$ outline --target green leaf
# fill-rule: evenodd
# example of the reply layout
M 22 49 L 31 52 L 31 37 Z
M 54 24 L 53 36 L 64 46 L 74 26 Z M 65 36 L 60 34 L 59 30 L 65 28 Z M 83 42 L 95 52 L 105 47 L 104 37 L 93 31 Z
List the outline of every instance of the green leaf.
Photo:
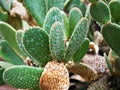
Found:
M 7 11 L 9 12 L 12 5 L 12 1 L 14 0 L 0 0 L 0 6 L 2 6 L 2 8 L 3 8 Z
M 15 65 L 12 64 L 4 61 L 0 61 L 0 67 L 1 67 L 5 69 L 10 67 Z
M 62 19 L 63 17 L 64 27 L 64 33 L 66 37 L 66 40 L 68 40 L 70 35 L 69 30 L 69 21 L 65 12 L 63 11 L 61 11 Z
M 61 22 L 62 24 L 63 22 L 62 16 L 60 10 L 56 7 L 54 7 L 50 9 L 47 14 L 45 18 L 45 19 L 43 27 L 45 31 L 46 30 L 48 34 L 50 34 L 50 30 L 52 25 L 57 21 Z
M 78 23 L 74 30 L 74 32 L 73 32 L 71 37 L 69 43 L 65 57 L 65 61 L 69 61 L 73 56 L 77 50 L 78 50 L 80 46 L 83 42 L 85 38 L 87 35 L 88 29 L 87 25 L 88 21 L 87 23 L 88 20 L 86 18 L 82 18 Z
M 50 32 L 49 47 L 50 45 L 51 56 L 56 60 L 60 61 L 64 59 L 65 47 L 65 43 L 64 38 L 65 40 L 64 35 L 63 29 L 64 29 L 63 25 L 59 22 L 55 22 L 52 26 Z
M 90 9 L 90 13 L 92 18 L 96 21 L 103 24 L 109 23 L 111 21 L 110 10 L 108 6 L 105 2 L 101 1 L 99 1 L 95 4 L 91 4 Z
M 51 8 L 53 7 L 57 7 L 62 10 L 63 10 L 64 6 L 64 0 L 44 0 L 46 1 L 47 11 Z
M 120 1 L 118 0 L 112 0 L 109 4 L 110 12 L 111 10 L 111 15 L 116 21 L 120 21 Z
M 3 77 L 4 68 L 1 68 L 0 66 L 0 85 L 4 84 Z
M 36 21 L 38 25 L 42 27 L 43 26 L 44 18 L 45 20 L 46 11 L 46 7 L 45 0 L 23 0 L 24 3 L 29 12 Z
M 86 38 L 80 46 L 78 50 L 77 50 L 73 56 L 73 61 L 76 62 L 76 63 L 81 61 L 84 56 L 87 52 L 89 48 L 89 41 L 90 43 L 89 39 Z
M 16 40 L 16 30 L 8 24 L 3 22 L 0 22 L 0 30 L 2 34 L 6 40 L 13 49 L 18 55 L 24 59 L 25 58 L 23 54 L 19 48 Z
M 35 27 L 31 28 L 30 28 L 24 33 L 23 38 L 23 44 L 25 48 L 28 53 L 29 57 L 35 58 L 34 59 L 35 62 L 39 62 L 40 65 L 43 66 L 49 61 L 51 60 L 51 58 L 49 48 L 49 38 L 47 34 L 43 29 Z
M 29 89 L 27 88 L 31 89 L 39 87 L 39 82 L 41 75 L 43 71 L 43 68 L 40 68 L 28 66 L 18 65 L 20 66 L 14 66 L 6 69 L 3 74 L 3 78 L 6 83 L 11 86 L 16 88 L 25 89 Z
M 76 7 L 75 7 L 71 9 L 69 15 L 69 28 L 70 26 L 69 34 L 69 38 L 71 36 L 74 30 L 74 29 L 78 23 L 79 21 L 83 16 L 81 11 L 79 11 L 81 10 Z
M 105 40 L 110 47 L 114 52 L 116 52 L 117 55 L 120 56 L 120 26 L 116 24 L 112 23 L 110 23 L 108 24 L 103 26 L 102 29 L 102 34 Z
M 23 60 L 18 56 L 10 46 L 5 40 L 1 40 L 0 43 L 0 56 L 6 61 L 13 64 L 18 65 L 24 65 L 25 64 Z
M 105 53 L 104 52 L 104 57 L 106 61 L 107 65 L 111 75 L 113 74 L 113 69 L 111 64 L 110 61 Z

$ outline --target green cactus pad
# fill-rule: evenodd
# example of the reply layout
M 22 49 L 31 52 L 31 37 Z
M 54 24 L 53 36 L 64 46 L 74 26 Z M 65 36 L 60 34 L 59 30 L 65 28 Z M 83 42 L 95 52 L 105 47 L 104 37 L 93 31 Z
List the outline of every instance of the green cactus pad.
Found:
M 49 34 L 50 34 L 50 30 L 52 25 L 57 21 L 61 22 L 62 24 L 63 22 L 62 16 L 60 10 L 56 7 L 54 7 L 50 9 L 47 14 L 45 18 L 44 24 L 43 27 L 47 32 Z
M 27 57 L 27 54 L 25 49 L 23 45 L 23 33 L 25 33 L 21 30 L 18 30 L 16 34 L 16 39 L 19 47 L 24 55 Z
M 70 30 L 69 31 L 70 35 L 69 38 L 71 36 L 73 32 L 75 27 L 79 21 L 83 16 L 82 13 L 79 8 L 75 7 L 71 9 L 69 15 L 69 24 Z
M 81 11 L 83 15 L 84 17 L 87 9 L 86 3 L 85 2 L 81 0 L 79 5 L 77 6 Z
M 0 67 L 1 67 L 5 69 L 10 67 L 15 65 L 12 64 L 4 61 L 0 61 Z
M 90 9 L 90 13 L 92 18 L 96 21 L 103 24 L 109 23 L 111 19 L 110 14 L 110 10 L 108 6 L 105 2 L 101 1 L 97 1 L 99 2 L 95 4 L 91 4 Z
M 39 26 L 43 26 L 44 19 L 46 14 L 46 7 L 45 0 L 23 0 L 24 3 L 29 12 L 36 21 Z
M 24 65 L 25 64 L 23 60 L 18 56 L 10 46 L 5 40 L 1 40 L 0 43 L 0 56 L 6 61 L 13 64 L 18 65 Z
M 85 16 L 88 20 L 88 25 L 89 27 L 91 23 L 91 19 L 90 10 L 90 4 L 88 4 L 87 9 L 85 15 Z
M 41 75 L 43 71 L 43 68 L 38 68 L 29 66 L 25 66 L 21 65 L 19 66 L 14 66 L 6 69 L 3 74 L 3 80 L 9 85 L 16 88 L 25 89 L 29 89 L 27 88 L 31 89 L 39 87 L 39 82 Z
M 87 35 L 88 29 L 87 25 L 88 21 L 87 23 L 88 20 L 86 18 L 82 18 L 78 23 L 76 27 L 75 28 L 74 32 L 73 32 L 71 37 L 69 43 L 65 57 L 65 61 L 69 61 L 73 56 L 77 50 L 78 50 L 80 46 L 83 42 L 85 38 Z
M 44 66 L 47 62 L 51 60 L 51 58 L 49 48 L 49 38 L 47 34 L 43 29 L 35 27 L 31 28 L 30 28 L 24 33 L 23 38 L 23 44 L 25 48 L 28 53 L 28 55 L 38 61 L 41 66 Z
M 110 47 L 114 52 L 116 52 L 117 55 L 120 56 L 120 26 L 116 24 L 112 23 L 110 23 L 102 27 L 102 34 L 105 40 Z
M 117 21 L 120 21 L 120 0 L 112 0 L 109 5 L 112 17 Z
M 0 85 L 4 84 L 3 77 L 4 68 L 1 68 L 0 66 Z
M 0 10 L 0 21 L 2 21 L 6 22 L 8 19 L 8 13 L 4 11 Z
M 73 61 L 76 62 L 80 62 L 83 57 L 87 52 L 89 48 L 89 41 L 90 43 L 89 39 L 86 38 L 82 44 L 81 44 L 79 48 L 75 53 L 73 56 Z
M 64 32 L 66 39 L 67 40 L 68 40 L 70 35 L 69 30 L 69 21 L 65 12 L 63 11 L 61 11 L 61 14 L 63 18 L 64 26 Z
M 55 22 L 52 26 L 50 32 L 49 47 L 50 45 L 51 56 L 55 59 L 59 61 L 63 60 L 64 59 L 65 47 L 65 43 L 64 38 L 65 40 L 64 35 L 64 31 L 63 33 L 64 26 L 59 22 Z
M 9 12 L 11 9 L 12 4 L 12 0 L 0 0 L 0 6 L 4 9 Z
M 2 34 L 6 40 L 13 49 L 14 51 L 15 49 L 15 52 L 23 58 L 24 58 L 24 56 L 20 49 L 19 49 L 16 39 L 16 30 L 8 24 L 4 22 L 0 22 L 0 30 Z
M 57 7 L 62 10 L 63 10 L 64 6 L 64 0 L 44 0 L 46 1 L 47 9 L 48 10 L 53 7 Z
M 87 0 L 91 3 L 97 3 L 99 1 L 97 0 Z

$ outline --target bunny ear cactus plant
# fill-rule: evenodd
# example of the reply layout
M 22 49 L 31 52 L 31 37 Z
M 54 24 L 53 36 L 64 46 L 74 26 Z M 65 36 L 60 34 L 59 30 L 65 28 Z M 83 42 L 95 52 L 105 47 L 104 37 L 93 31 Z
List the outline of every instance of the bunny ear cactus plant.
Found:
M 68 42 L 69 42 L 68 47 L 66 44 L 65 39 L 65 25 L 65 21 L 68 20 L 63 17 L 63 13 L 61 13 L 61 10 L 56 7 L 52 7 L 48 12 L 45 17 L 44 23 L 43 24 L 43 28 L 41 27 L 31 27 L 29 28 L 24 32 L 19 31 L 15 32 L 16 39 L 15 39 L 19 45 L 21 51 L 25 53 L 25 56 L 27 56 L 32 59 L 35 63 L 39 65 L 39 67 L 35 67 L 27 66 L 23 65 L 15 66 L 8 68 L 4 71 L 3 78 L 4 80 L 7 84 L 16 88 L 27 89 L 32 89 L 39 88 L 42 90 L 68 90 L 69 86 L 69 77 L 68 70 L 72 71 L 73 68 L 73 72 L 80 75 L 84 78 L 89 81 L 96 79 L 97 73 L 97 72 L 90 67 L 86 65 L 79 63 L 87 51 L 89 46 L 89 41 L 90 40 L 86 39 L 88 30 L 88 22 L 87 18 L 83 17 L 79 18 L 79 21 L 74 24 L 74 27 L 70 38 Z M 68 62 L 72 60 L 75 64 L 71 66 L 66 68 L 67 64 L 69 64 Z M 78 69 L 76 71 L 75 68 L 77 65 Z M 89 75 L 86 75 L 87 71 L 88 71 Z M 72 18 L 75 18 L 73 14 Z M 71 29 L 66 28 L 69 30 Z M 66 25 L 70 25 L 68 24 L 66 24 Z M 56 83 L 56 85 L 53 84 Z M 13 74 L 16 73 L 15 75 Z
M 120 14 L 119 9 L 120 11 L 120 1 L 118 0 L 112 0 L 109 2 L 100 1 L 96 1 L 95 3 L 90 0 L 89 1 L 91 2 L 90 11 L 91 17 L 97 22 L 101 24 L 101 28 L 103 37 L 108 45 L 110 46 L 111 50 L 112 50 L 114 51 L 111 51 L 116 53 L 116 55 L 112 55 L 114 54 L 112 53 L 111 52 L 110 50 L 108 58 L 106 57 L 108 56 L 104 55 L 106 60 L 106 62 L 108 66 L 110 73 L 113 76 L 117 76 L 115 75 L 119 76 L 120 75 L 119 72 L 119 67 L 120 63 L 119 65 L 120 49 L 120 27 L 119 22 Z M 111 59 L 112 59 L 112 63 L 111 60 L 108 60 Z

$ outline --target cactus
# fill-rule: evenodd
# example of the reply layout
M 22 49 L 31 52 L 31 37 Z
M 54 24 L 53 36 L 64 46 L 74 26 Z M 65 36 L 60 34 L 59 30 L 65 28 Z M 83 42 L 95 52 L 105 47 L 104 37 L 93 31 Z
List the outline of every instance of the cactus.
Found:
M 64 65 L 63 63 L 59 63 L 55 61 L 51 62 L 47 63 L 47 64 L 44 69 L 44 73 L 43 71 L 41 78 L 40 79 L 40 86 L 42 90 L 68 90 L 69 86 L 69 75 L 68 71 Z
M 61 11 L 62 19 L 63 17 L 64 27 L 64 32 L 66 41 L 69 40 L 70 33 L 69 30 L 69 21 L 65 12 Z
M 89 46 L 89 39 L 85 39 L 79 48 L 73 56 L 73 61 L 76 62 L 80 62 L 80 59 L 81 61 L 83 57 L 88 50 Z
M 73 73 L 75 73 L 79 75 L 85 79 L 86 81 L 91 82 L 91 81 L 96 79 L 97 77 L 97 72 L 92 68 L 86 64 L 82 63 L 78 63 L 70 62 L 67 64 L 66 65 L 66 66 L 68 70 L 69 71 Z
M 47 62 L 51 60 L 51 58 L 49 48 L 49 38 L 47 34 L 43 29 L 35 27 L 31 28 L 30 28 L 24 33 L 23 38 L 23 44 L 28 53 L 29 56 L 35 59 L 32 59 L 38 61 L 41 66 L 44 66 Z
M 1 40 L 0 43 L 0 49 L 1 47 L 0 52 L 0 56 L 5 60 L 10 63 L 17 65 L 21 65 L 25 64 L 21 57 L 18 56 L 20 55 L 17 55 L 7 42 L 5 40 Z
M 64 59 L 65 48 L 64 35 L 63 28 L 64 30 L 64 28 L 61 23 L 57 22 L 55 22 L 52 26 L 50 32 L 49 47 L 50 45 L 51 56 L 56 60 L 60 61 Z
M 47 14 L 45 18 L 43 27 L 46 31 L 49 35 L 50 34 L 50 30 L 52 25 L 57 21 L 61 22 L 63 25 L 63 19 L 61 13 L 59 9 L 55 7 L 54 7 L 50 9 Z
M 19 48 L 17 43 L 16 36 L 16 30 L 8 24 L 3 22 L 0 22 L 0 30 L 2 34 L 7 41 L 17 54 L 21 56 L 21 58 L 25 59 L 23 58 L 25 58 L 23 54 Z M 5 33 L 9 33 L 9 35 L 7 34 Z
M 96 2 L 98 3 L 92 4 L 91 3 L 90 9 L 90 13 L 92 18 L 96 21 L 103 24 L 109 23 L 111 20 L 110 14 L 110 10 L 108 6 L 105 2 L 101 1 Z
M 5 10 L 9 12 L 12 5 L 12 0 L 6 1 L 8 0 L 1 0 L 0 3 L 0 4 Z
M 116 21 L 120 21 L 120 1 L 118 0 L 112 0 L 109 4 L 110 12 L 111 10 L 111 15 Z
M 79 9 L 75 7 L 71 9 L 69 15 L 69 23 L 70 31 L 69 29 L 70 33 L 69 31 L 70 35 L 69 38 L 73 32 L 75 27 L 79 21 L 83 16 L 81 11 L 79 10 L 81 9 Z
M 57 7 L 61 10 L 63 10 L 64 6 L 64 0 L 45 0 L 46 2 L 47 8 L 47 12 L 50 8 L 54 7 Z
M 44 19 L 46 14 L 46 7 L 45 0 L 24 0 L 24 3 L 26 7 L 30 13 L 34 18 L 38 24 L 39 26 L 43 26 Z
M 103 20 L 99 23 L 106 24 L 111 21 L 110 19 L 108 6 L 103 2 L 99 1 L 94 4 L 92 4 L 86 12 L 86 7 L 85 3 L 82 2 L 80 5 L 84 10 L 85 8 L 84 12 L 76 7 L 72 9 L 67 18 L 67 14 L 63 11 L 62 12 L 63 6 L 63 0 L 53 0 L 53 4 L 51 1 L 47 0 L 35 0 L 37 1 L 31 0 L 25 0 L 23 1 L 28 11 L 32 16 L 40 27 L 30 27 L 25 30 L 26 31 L 20 31 L 22 30 L 17 31 L 7 24 L 2 22 L 0 26 L 2 26 L 2 33 L 6 40 L 5 42 L 10 44 L 8 44 L 12 49 L 8 52 L 3 53 L 2 47 L 0 50 L 1 50 L 3 55 L 1 56 L 7 55 L 10 60 L 15 57 L 15 58 L 16 59 L 12 60 L 12 64 L 14 64 L 17 66 L 11 66 L 7 68 L 4 69 L 6 69 L 3 74 L 3 78 L 5 82 L 6 83 L 11 86 L 16 88 L 25 89 L 31 89 L 36 90 L 36 88 L 43 90 L 68 90 L 70 82 L 69 81 L 69 75 L 68 71 L 78 74 L 86 80 L 86 81 L 91 82 L 97 79 L 97 72 L 100 70 L 95 69 L 91 66 L 80 62 L 85 54 L 86 54 L 89 47 L 89 39 L 86 39 L 90 22 L 91 19 L 89 11 L 92 9 L 92 5 L 98 5 L 105 7 L 106 12 L 102 19 Z M 26 59 L 26 57 L 30 58 L 35 64 L 35 66 L 38 65 L 38 67 L 33 67 L 25 65 L 16 65 L 19 61 L 19 55 L 21 59 L 21 61 Z M 25 58 L 22 58 L 15 47 L 19 48 L 18 49 L 22 54 Z M 10 55 L 12 50 L 13 49 L 16 53 L 16 55 Z M 52 7 L 57 5 L 57 1 L 62 3 L 59 3 L 58 7 Z M 9 38 L 6 33 L 10 32 Z M 103 67 L 104 65 L 103 60 L 101 60 Z M 5 51 L 7 50 L 7 46 L 5 46 Z M 7 31 L 3 31 L 4 27 Z M 72 60 L 72 64 L 68 62 Z M 102 69 L 106 70 L 106 67 L 102 68 Z M 9 39 L 12 38 L 13 40 Z M 16 61 L 13 60 L 17 59 Z M 107 18 L 105 17 L 108 16 Z
M 77 50 L 78 48 L 79 50 L 79 45 L 82 44 L 82 43 L 84 40 L 87 34 L 88 30 L 87 23 L 87 19 L 86 18 L 82 18 L 78 23 L 74 30 L 74 32 L 73 32 L 71 37 L 70 40 L 67 50 L 65 56 L 65 60 L 68 61 L 72 58 L 74 54 Z
M 102 29 L 102 34 L 107 43 L 112 49 L 114 51 L 118 54 L 119 57 L 120 55 L 120 47 L 119 49 L 120 43 L 119 44 L 120 40 L 120 26 L 114 23 L 110 23 L 108 24 L 103 26 Z M 113 43 L 114 43 L 114 44 L 113 45 Z
M 6 69 L 3 74 L 3 78 L 6 83 L 7 81 L 7 84 L 16 88 L 20 88 L 25 89 L 30 88 L 30 89 L 39 87 L 39 78 L 41 75 L 43 71 L 43 69 L 42 68 L 38 68 L 27 66 L 19 65 L 21 66 L 14 66 Z

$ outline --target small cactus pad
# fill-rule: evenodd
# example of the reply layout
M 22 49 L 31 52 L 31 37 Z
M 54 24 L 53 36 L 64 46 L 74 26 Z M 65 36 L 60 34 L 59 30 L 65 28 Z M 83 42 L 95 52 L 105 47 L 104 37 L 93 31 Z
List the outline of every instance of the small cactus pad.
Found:
M 79 48 L 75 53 L 73 56 L 73 61 L 76 62 L 80 62 L 83 57 L 87 52 L 89 48 L 89 41 L 90 43 L 89 39 L 86 38 L 82 44 L 81 44 Z
M 63 28 L 64 30 L 64 28 L 62 24 L 58 22 L 55 22 L 52 26 L 50 32 L 49 47 L 50 45 L 51 56 L 56 60 L 60 61 L 64 59 L 65 47 L 65 43 L 64 38 L 65 40 L 64 35 Z
M 64 6 L 64 0 L 44 0 L 46 1 L 47 9 L 48 10 L 53 7 L 57 7 L 62 10 L 63 10 Z
M 75 27 L 78 23 L 81 18 L 83 17 L 82 13 L 79 8 L 75 7 L 71 9 L 69 15 L 69 25 L 70 29 L 69 32 L 70 34 L 69 38 L 71 36 L 73 32 Z
M 64 26 L 64 32 L 66 40 L 68 40 L 70 35 L 69 30 L 69 21 L 65 12 L 63 11 L 61 11 L 61 14 L 63 18 Z
M 25 64 L 23 60 L 18 56 L 10 46 L 5 40 L 1 40 L 0 43 L 0 56 L 6 61 L 13 64 L 18 65 L 24 65 Z
M 109 5 L 112 17 L 117 21 L 120 21 L 120 0 L 112 0 Z
M 110 47 L 110 49 L 111 47 L 113 51 L 117 53 L 115 54 L 119 54 L 117 55 L 120 56 L 120 26 L 116 24 L 112 23 L 110 23 L 102 27 L 102 34 L 105 40 Z
M 11 47 L 15 50 L 16 53 L 23 57 L 24 57 L 23 54 L 19 48 L 16 40 L 16 30 L 8 24 L 4 22 L 0 22 L 0 30 L 2 34 Z
M 87 0 L 91 3 L 97 3 L 99 1 L 97 0 Z
M 51 60 L 51 58 L 49 48 L 49 38 L 47 34 L 43 29 L 35 27 L 31 28 L 30 28 L 24 33 L 23 38 L 23 44 L 30 57 L 31 57 L 38 61 L 41 66 L 44 66 L 47 62 Z
M 22 65 L 18 66 L 14 66 L 6 69 L 3 74 L 3 78 L 5 82 L 9 85 L 13 87 L 22 89 L 26 89 L 30 88 L 31 89 L 39 87 L 39 80 L 43 71 L 43 69 L 42 68 L 38 68 L 29 66 L 25 66 Z
M 23 0 L 24 3 L 29 12 L 33 17 L 36 21 L 39 26 L 43 26 L 44 19 L 46 14 L 46 7 L 45 0 Z
M 79 49 L 80 45 L 82 44 L 84 40 L 87 35 L 88 30 L 87 23 L 87 19 L 86 18 L 82 18 L 78 23 L 76 27 L 75 28 L 74 32 L 73 32 L 71 37 L 69 43 L 65 57 L 65 60 L 66 62 L 70 60 L 78 49 Z
M 45 67 L 40 79 L 40 86 L 41 90 L 68 90 L 69 86 L 69 74 L 65 66 L 63 66 L 65 65 L 61 63 L 61 64 L 55 61 L 51 61 L 53 62 L 48 62 L 46 66 Z
M 110 14 L 110 10 L 106 3 L 103 2 L 103 1 L 99 1 L 95 4 L 91 4 L 90 9 L 90 13 L 92 18 L 96 21 L 100 23 L 105 24 L 109 22 L 110 22 L 111 19 Z
M 66 69 L 67 67 L 68 71 L 79 75 L 85 79 L 86 81 L 91 82 L 91 81 L 96 79 L 97 77 L 97 72 L 92 68 L 86 64 L 79 62 L 81 63 L 79 63 L 70 62 L 66 64 Z
M 54 7 L 50 9 L 47 14 L 45 18 L 44 24 L 43 27 L 47 32 L 49 34 L 50 34 L 50 30 L 53 24 L 57 21 L 61 22 L 62 24 L 63 22 L 62 16 L 60 10 L 56 7 Z

